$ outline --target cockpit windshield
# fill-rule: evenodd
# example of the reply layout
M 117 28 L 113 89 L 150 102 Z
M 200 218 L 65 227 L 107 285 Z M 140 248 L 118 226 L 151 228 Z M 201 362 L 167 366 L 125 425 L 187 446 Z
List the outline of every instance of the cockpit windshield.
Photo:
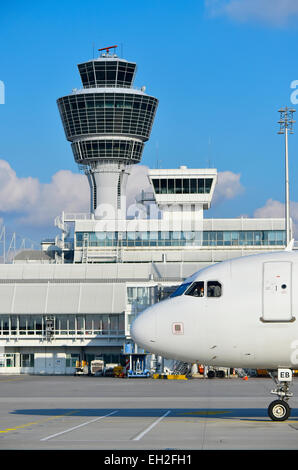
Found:
M 181 296 L 192 283 L 191 282 L 187 282 L 187 283 L 182 284 L 170 295 L 171 299 L 172 297 Z
M 195 297 L 204 297 L 205 295 L 205 285 L 204 281 L 197 281 L 192 284 L 185 293 L 185 295 L 187 295 Z M 207 287 L 206 294 L 207 292 L 207 297 L 220 297 L 222 294 L 222 286 L 220 282 L 216 281 L 207 281 Z
M 188 295 L 196 297 L 204 297 L 204 281 L 197 281 L 199 282 L 194 282 L 184 295 Z
M 217 281 L 208 281 L 207 286 L 207 296 L 210 297 L 220 297 L 222 294 L 222 285 Z
M 221 297 L 222 293 L 222 286 L 220 282 L 216 281 L 207 281 L 207 283 L 204 281 L 198 281 L 194 282 L 189 282 L 181 284 L 169 297 L 174 297 L 184 295 L 182 294 L 188 295 L 194 297 L 203 297 L 207 295 L 207 297 Z

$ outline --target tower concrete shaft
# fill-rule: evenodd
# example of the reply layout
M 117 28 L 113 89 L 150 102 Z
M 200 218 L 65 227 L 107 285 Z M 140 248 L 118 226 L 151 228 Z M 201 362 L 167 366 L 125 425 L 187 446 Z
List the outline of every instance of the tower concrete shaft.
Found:
M 132 165 L 140 162 L 145 142 L 149 139 L 158 103 L 157 99 L 144 93 L 146 88 L 138 89 L 132 88 L 137 64 L 118 58 L 116 54 L 111 54 L 108 47 L 107 53 L 102 53 L 100 57 L 78 65 L 83 87 L 79 90 L 74 89 L 72 93 L 57 100 L 59 110 L 67 139 L 71 144 L 75 160 L 84 170 L 90 184 L 90 209 L 96 218 L 109 218 L 113 219 L 126 218 L 126 184 Z

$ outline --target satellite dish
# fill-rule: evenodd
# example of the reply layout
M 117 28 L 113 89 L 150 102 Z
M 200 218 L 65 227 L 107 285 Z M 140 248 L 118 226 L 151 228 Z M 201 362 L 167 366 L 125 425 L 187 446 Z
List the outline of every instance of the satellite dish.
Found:
M 145 92 L 146 88 L 146 86 L 142 86 L 141 89 L 142 92 Z

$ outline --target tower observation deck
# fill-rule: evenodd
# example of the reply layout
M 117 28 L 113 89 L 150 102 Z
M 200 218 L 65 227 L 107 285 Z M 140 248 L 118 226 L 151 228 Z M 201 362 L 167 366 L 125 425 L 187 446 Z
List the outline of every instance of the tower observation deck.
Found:
M 126 219 L 126 184 L 132 165 L 140 162 L 145 142 L 149 139 L 158 103 L 157 99 L 145 93 L 145 87 L 138 89 L 132 88 L 136 71 L 136 63 L 126 61 L 110 51 L 117 46 L 100 49 L 101 57 L 79 64 L 78 67 L 84 89 L 78 90 L 74 89 L 71 94 L 58 99 L 57 103 L 67 139 L 71 144 L 75 160 L 84 170 L 90 184 L 91 210 L 95 218 L 120 219 Z

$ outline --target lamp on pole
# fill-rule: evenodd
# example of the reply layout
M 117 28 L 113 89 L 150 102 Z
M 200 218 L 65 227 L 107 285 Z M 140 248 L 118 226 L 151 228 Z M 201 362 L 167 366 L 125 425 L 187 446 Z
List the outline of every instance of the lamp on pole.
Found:
M 292 108 L 285 107 L 284 109 L 277 110 L 280 114 L 280 121 L 277 122 L 281 125 L 278 134 L 285 134 L 285 218 L 286 240 L 286 245 L 288 246 L 290 239 L 290 210 L 289 203 L 290 205 L 289 194 L 289 176 L 288 153 L 288 133 L 293 134 L 293 125 L 295 122 L 293 119 L 293 115 L 296 110 Z

